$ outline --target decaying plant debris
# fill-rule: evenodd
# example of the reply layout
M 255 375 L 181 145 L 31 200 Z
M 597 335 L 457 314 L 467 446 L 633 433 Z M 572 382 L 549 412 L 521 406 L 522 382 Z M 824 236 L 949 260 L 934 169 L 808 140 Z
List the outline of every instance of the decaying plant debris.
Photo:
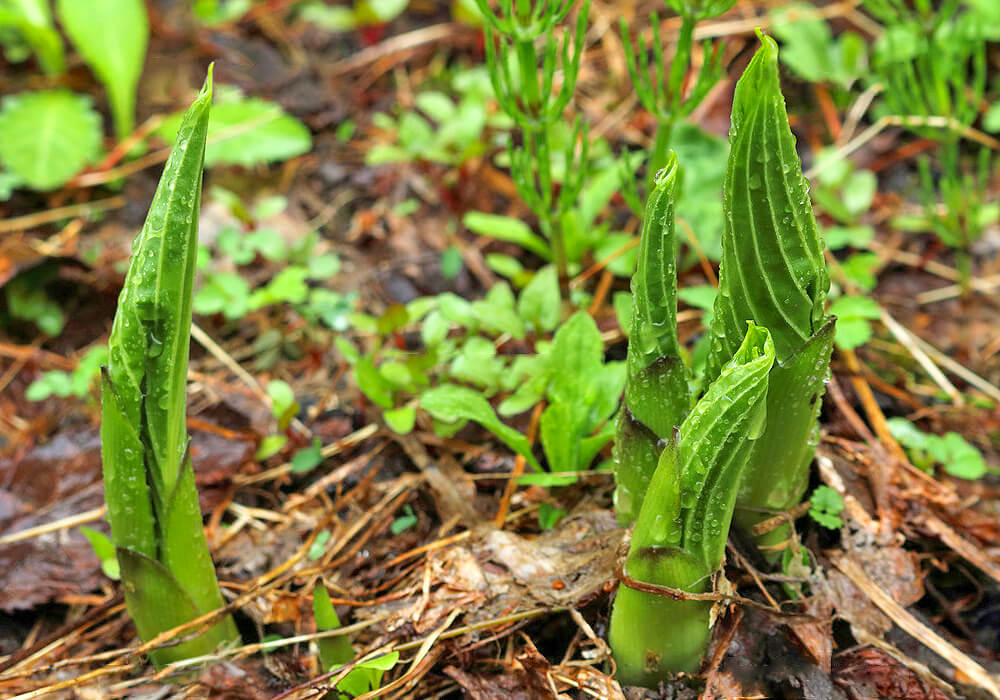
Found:
M 876 345 L 835 353 L 813 479 L 843 497 L 840 530 L 800 527 L 812 564 L 775 575 L 749 542 L 733 536 L 727 548 L 724 593 L 704 594 L 717 605 L 714 640 L 700 673 L 652 691 L 623 688 L 612 678 L 607 633 L 610 602 L 620 584 L 628 534 L 614 519 L 611 472 L 586 472 L 576 484 L 558 489 L 510 485 L 525 462 L 474 425 L 448 439 L 435 436 L 425 415 L 408 436 L 391 431 L 355 385 L 345 361 L 332 351 L 334 331 L 312 327 L 291 310 L 270 309 L 231 325 L 218 314 L 196 317 L 188 399 L 188 432 L 207 533 L 227 607 L 240 624 L 245 644 L 216 653 L 209 665 L 177 663 L 156 671 L 146 660 L 150 649 L 191 634 L 198 622 L 142 645 L 128 619 L 118 584 L 109 581 L 78 527 L 104 518 L 97 406 L 84 400 L 27 401 L 24 391 L 42 370 L 73 369 L 77 350 L 110 328 L 128 242 L 140 224 L 159 172 L 112 164 L 81 175 L 78 189 L 16 195 L 0 208 L 0 284 L 38 266 L 55 270 L 61 294 L 75 305 L 65 334 L 48 343 L 14 332 L 0 338 L 0 697 L 191 697 L 280 699 L 322 697 L 351 666 L 325 674 L 315 658 L 311 591 L 324 582 L 346 626 L 328 633 L 350 634 L 359 660 L 398 649 L 402 661 L 386 676 L 380 697 L 557 698 L 1000 698 L 1000 494 L 995 476 L 975 481 L 932 476 L 913 465 L 886 425 L 886 414 L 915 414 L 976 441 L 991 464 L 998 462 L 988 436 L 1000 430 L 1000 414 L 963 398 L 969 387 L 997 399 L 996 263 L 987 260 L 971 285 L 987 293 L 963 299 L 956 270 L 908 239 L 886 233 L 876 241 L 885 329 Z M 314 152 L 271 168 L 225 175 L 234 190 L 280 192 L 292 202 L 280 226 L 316 228 L 344 260 L 342 291 L 361 290 L 360 308 L 375 315 L 414 296 L 448 289 L 476 298 L 497 279 L 484 260 L 482 241 L 443 235 L 449 216 L 517 200 L 514 184 L 486 158 L 474 158 L 447 184 L 443 165 L 364 166 L 362 142 L 343 143 L 328 127 L 401 99 L 434 70 L 434 51 L 482 57 L 480 34 L 431 7 L 396 20 L 385 37 L 328 37 L 303 25 L 284 25 L 281 3 L 263 3 L 246 18 L 192 38 L 179 28 L 168 2 L 153 16 L 149 83 L 171 85 L 171 104 L 154 103 L 138 120 L 174 109 L 192 95 L 210 58 L 219 78 L 275 100 L 317 133 Z M 578 88 L 581 108 L 599 133 L 638 143 L 655 129 L 606 77 L 628 75 L 617 34 L 619 3 L 594 2 Z M 741 3 L 725 17 L 698 25 L 704 37 L 726 36 L 729 75 L 694 114 L 708 128 L 725 133 L 733 82 L 752 53 L 764 15 Z M 283 458 L 254 459 L 260 441 L 274 431 L 267 381 L 287 380 L 303 407 L 285 433 L 297 448 L 320 441 L 324 467 L 302 474 Z M 789 95 L 790 112 L 815 101 L 831 109 L 792 121 L 804 152 L 833 134 L 842 145 L 859 132 L 856 117 L 828 103 L 824 86 Z M 876 172 L 892 174 L 913 142 L 884 124 L 885 130 L 859 147 L 858 160 Z M 598 265 L 576 280 L 597 287 L 592 312 L 610 353 L 625 350 Z M 255 368 L 248 346 L 277 329 L 299 348 L 267 368 Z M 457 241 L 466 268 L 452 283 L 438 269 L 439 252 Z M 851 2 L 822 7 L 823 16 L 865 31 L 865 18 Z M 872 218 L 884 222 L 900 204 L 892 191 L 877 195 Z M 424 205 L 417 218 L 398 217 L 393 208 L 413 191 Z M 809 510 L 801 507 L 758 524 L 754 534 L 772 531 Z M 696 311 L 678 313 L 682 342 L 701 332 Z M 679 271 L 683 285 L 712 281 L 698 260 Z M 567 511 L 556 527 L 542 531 L 537 513 L 551 505 Z M 79 250 L 96 239 L 107 245 L 95 262 L 84 262 Z M 124 196 L 89 186 L 126 176 Z M 520 431 L 537 438 L 538 412 L 520 417 Z M 681 23 L 665 21 L 664 40 L 669 44 Z M 406 512 L 413 525 L 394 533 L 394 523 Z M 922 306 L 913 300 L 929 293 L 940 298 Z M 526 215 L 523 205 L 505 204 L 513 215 Z

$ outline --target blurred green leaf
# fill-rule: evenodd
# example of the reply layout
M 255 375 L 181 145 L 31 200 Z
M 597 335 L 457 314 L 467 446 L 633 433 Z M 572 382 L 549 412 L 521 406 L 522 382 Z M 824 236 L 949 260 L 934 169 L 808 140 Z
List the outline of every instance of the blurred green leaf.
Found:
M 136 89 L 144 65 L 149 32 L 149 25 L 144 0 L 57 0 L 57 8 L 61 24 L 75 46 L 107 90 L 117 136 L 120 141 L 130 134 L 134 129 Z
M 254 97 L 244 97 L 231 89 L 227 91 L 220 86 L 220 94 L 211 112 L 205 163 L 206 167 L 218 164 L 250 167 L 259 164 L 286 160 L 310 151 L 312 145 L 311 133 L 301 122 L 285 113 L 278 104 Z M 173 141 L 182 115 L 178 114 L 162 122 L 156 133 L 166 141 Z
M 22 93 L 5 97 L 0 108 L 0 165 L 17 175 L 23 183 L 37 190 L 51 190 L 63 185 L 88 164 L 96 160 L 100 151 L 102 134 L 99 116 L 92 106 L 90 98 L 62 89 L 54 89 Z

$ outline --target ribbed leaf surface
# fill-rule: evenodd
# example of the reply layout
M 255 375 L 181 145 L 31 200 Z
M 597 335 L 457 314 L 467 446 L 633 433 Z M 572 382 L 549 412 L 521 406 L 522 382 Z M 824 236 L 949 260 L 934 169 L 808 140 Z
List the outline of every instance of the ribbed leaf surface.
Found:
M 678 444 L 668 444 L 662 451 L 635 525 L 625 571 L 637 581 L 695 592 L 707 591 L 713 574 L 721 564 L 741 472 L 749 456 L 749 443 L 758 435 L 762 424 L 770 370 L 774 361 L 774 345 L 766 329 L 750 325 L 743 344 L 681 426 Z M 677 600 L 623 585 L 619 589 L 611 616 L 610 639 L 618 669 L 617 678 L 624 683 L 652 687 L 675 671 L 695 672 L 710 637 L 710 602 Z
M 143 641 L 171 628 L 224 605 L 205 538 L 192 467 L 187 451 L 186 414 L 186 385 L 202 171 L 212 87 L 211 72 L 202 91 L 188 111 L 155 194 L 145 224 L 137 238 L 109 340 L 109 364 L 104 373 L 102 404 L 102 453 L 108 514 L 117 550 L 127 605 Z M 192 641 L 152 654 L 157 664 L 211 652 L 221 643 L 239 637 L 233 620 L 228 616 Z
M 630 335 L 629 354 L 646 367 L 658 357 L 678 357 L 679 349 L 676 328 L 676 275 L 674 223 L 675 196 L 678 173 L 676 157 L 671 153 L 665 168 L 656 175 L 655 188 L 648 198 L 643 220 L 637 266 L 631 282 L 634 304 L 633 327 Z
M 698 557 L 708 575 L 720 565 L 742 471 L 750 455 L 750 443 L 759 436 L 764 426 L 768 376 L 775 359 L 774 346 L 767 329 L 750 324 L 742 345 L 680 427 L 676 458 L 666 459 L 661 456 L 643 503 L 633 536 L 633 547 L 664 547 L 679 546 Z M 672 451 L 669 445 L 664 452 Z
M 657 176 L 655 186 L 648 199 L 643 221 L 637 267 L 632 279 L 633 317 L 628 349 L 625 408 L 619 418 L 614 453 L 616 476 L 616 508 L 620 524 L 630 524 L 638 514 L 646 488 L 656 468 L 660 440 L 672 440 L 690 405 L 688 373 L 680 355 L 676 324 L 677 288 L 675 255 L 674 206 L 679 172 L 675 156 L 671 153 L 666 166 Z
M 142 436 L 152 448 L 147 463 L 164 486 L 160 498 L 171 491 L 186 445 L 186 378 L 190 339 L 191 307 L 197 243 L 197 227 L 208 112 L 211 100 L 211 80 L 210 76 L 204 88 L 187 113 L 153 199 L 146 221 L 133 247 L 133 254 L 109 340 L 110 355 L 109 374 L 129 423 L 137 427 L 143 425 Z
M 744 470 L 736 505 L 735 523 L 747 532 L 757 523 L 769 517 L 771 513 L 791 508 L 800 501 L 808 482 L 809 469 L 819 437 L 818 417 L 827 380 L 834 338 L 834 320 L 830 319 L 799 351 L 782 363 L 776 362 L 770 374 L 767 404 L 768 423 L 762 435 L 753 444 L 749 460 Z M 775 544 L 788 538 L 788 527 L 775 529 L 764 539 L 758 539 L 758 545 Z
M 802 346 L 823 323 L 825 300 L 829 285 L 822 248 L 801 166 L 789 126 L 783 97 L 780 90 L 776 43 L 764 35 L 761 46 L 736 86 L 730 135 L 731 148 L 724 188 L 725 225 L 719 289 L 712 328 L 712 346 L 706 369 L 706 386 L 713 381 L 739 345 L 748 319 L 768 328 L 773 336 L 777 360 L 783 361 Z
M 768 330 L 750 323 L 742 345 L 699 401 L 681 427 L 678 451 L 681 468 L 681 500 L 683 528 L 682 547 L 699 557 L 709 571 L 713 572 L 721 565 L 741 476 L 749 458 L 753 443 L 761 435 L 766 423 L 766 400 L 769 388 L 769 374 L 775 361 L 775 348 Z
M 154 519 L 151 494 L 147 482 L 144 448 L 136 425 L 126 419 L 124 410 L 112 384 L 106 368 L 102 372 L 102 400 L 101 443 L 105 493 L 113 541 L 120 547 L 127 548 L 151 557 L 157 557 L 156 527 Z

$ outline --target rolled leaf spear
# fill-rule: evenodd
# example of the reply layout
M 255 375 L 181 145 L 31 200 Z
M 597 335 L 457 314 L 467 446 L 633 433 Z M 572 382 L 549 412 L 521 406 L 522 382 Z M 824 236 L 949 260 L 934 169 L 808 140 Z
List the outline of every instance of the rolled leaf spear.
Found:
M 202 174 L 212 92 L 211 66 L 203 88 L 185 115 L 141 231 L 133 245 L 133 252 L 109 339 L 109 364 L 103 369 L 101 438 L 105 493 L 112 536 L 116 548 L 127 607 L 143 641 L 224 606 L 204 533 L 186 431 L 186 387 Z M 239 639 L 233 619 L 228 615 L 192 640 L 152 651 L 152 660 L 159 665 L 211 652 L 221 643 Z
M 809 470 L 819 437 L 818 415 L 829 374 L 835 319 L 824 312 L 829 285 L 823 248 L 780 87 L 777 43 L 758 31 L 761 45 L 735 88 L 730 135 L 730 154 L 724 185 L 725 222 L 719 284 L 711 327 L 711 347 L 707 360 L 704 381 L 708 387 L 741 344 L 748 319 L 768 328 L 774 340 L 776 360 L 770 375 L 767 404 L 768 424 L 763 434 L 750 446 L 751 453 L 742 477 L 734 522 L 749 535 L 759 523 L 800 503 L 808 482 Z M 754 538 L 768 560 L 777 561 L 792 534 L 790 525 L 786 524 Z

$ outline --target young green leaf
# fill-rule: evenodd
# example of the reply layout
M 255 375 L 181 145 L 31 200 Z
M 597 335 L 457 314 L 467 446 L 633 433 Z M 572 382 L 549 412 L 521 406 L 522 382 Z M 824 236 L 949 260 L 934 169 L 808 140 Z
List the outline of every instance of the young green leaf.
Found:
M 810 517 L 820 525 L 828 529 L 837 530 L 843 527 L 843 522 L 839 516 L 844 507 L 843 500 L 837 491 L 824 485 L 816 488 L 810 499 Z
M 474 420 L 495 435 L 516 453 L 524 456 L 530 465 L 540 472 L 541 468 L 531 451 L 531 445 L 523 435 L 501 422 L 487 400 L 480 394 L 473 390 L 451 384 L 446 384 L 427 391 L 421 398 L 421 406 L 436 419 L 449 423 L 453 423 L 460 420 Z
M 353 660 L 354 652 L 349 639 L 346 635 L 316 639 L 320 659 L 324 672 L 332 667 L 346 664 Z M 326 631 L 339 629 L 341 625 L 339 618 L 332 604 L 328 591 L 321 583 L 317 583 L 313 590 L 313 608 L 317 631 Z
M 626 365 L 625 405 L 618 420 L 618 436 L 615 442 L 616 493 L 615 498 L 619 521 L 624 524 L 632 522 L 638 514 L 647 485 L 656 467 L 654 456 L 660 453 L 655 447 L 660 440 L 672 440 L 690 407 L 687 370 L 681 359 L 676 327 L 676 271 L 674 223 L 674 203 L 678 174 L 676 158 L 671 154 L 666 167 L 656 178 L 654 190 L 649 195 L 643 222 L 637 268 L 632 280 L 633 310 Z
M 750 448 L 750 457 L 743 474 L 734 521 L 745 532 L 751 531 L 754 525 L 774 513 L 793 507 L 800 501 L 808 483 L 809 470 L 819 438 L 818 419 L 827 380 L 834 337 L 834 322 L 831 318 L 798 353 L 782 362 L 777 360 L 771 372 L 767 402 L 768 423 L 763 433 Z M 762 547 L 776 545 L 789 537 L 789 525 L 783 525 L 758 538 L 756 543 Z M 765 555 L 774 555 L 777 550 L 765 550 Z
M 86 526 L 81 526 L 80 531 L 87 539 L 101 562 L 102 569 L 106 576 L 114 580 L 120 580 L 120 567 L 117 558 L 115 547 L 109 537 L 103 533 Z
M 830 313 L 837 317 L 835 340 L 838 347 L 842 349 L 853 349 L 862 345 L 873 335 L 870 321 L 880 319 L 883 313 L 881 308 L 875 300 L 867 297 L 853 296 L 841 296 L 830 307 Z
M 744 325 L 749 319 L 768 328 L 773 336 L 778 362 L 783 362 L 802 347 L 824 323 L 824 306 L 829 284 L 822 247 L 801 166 L 790 129 L 779 82 L 777 46 L 772 38 L 761 36 L 762 45 L 740 79 L 735 92 L 730 133 L 731 148 L 724 189 L 724 205 L 726 216 L 718 295 L 712 327 L 712 348 L 706 369 L 706 382 L 710 384 L 741 342 Z
M 403 406 L 399 408 L 387 410 L 383 412 L 383 417 L 390 429 L 398 434 L 403 435 L 409 434 L 413 429 L 415 425 L 416 411 L 413 406 Z
M 52 21 L 52 16 L 48 0 L 8 0 L 0 5 L 0 27 L 12 27 L 30 47 L 35 54 L 42 69 L 48 75 L 56 75 L 65 72 L 65 58 L 62 40 Z
M 202 91 L 189 110 L 165 168 L 144 226 L 136 241 L 109 340 L 109 363 L 103 374 L 101 439 L 108 516 L 117 549 L 127 605 L 143 640 L 147 640 L 179 624 L 221 607 L 223 603 L 206 543 L 186 435 L 186 384 L 203 160 L 211 95 L 211 71 Z M 238 637 L 233 620 L 228 616 L 193 640 L 152 653 L 158 664 L 212 651 L 218 644 Z
M 24 183 L 37 190 L 52 190 L 62 185 L 98 156 L 101 143 L 100 117 L 93 108 L 89 98 L 61 89 L 28 92 L 5 97 L 0 110 L 0 133 L 5 134 L 0 140 L 0 165 L 17 175 Z
M 77 0 L 57 0 L 57 8 L 61 24 L 77 49 L 108 91 L 109 100 L 118 138 L 123 139 L 131 133 L 134 127 L 136 90 L 144 63 L 149 33 L 149 25 L 144 2 L 140 0 L 90 0 L 84 3 Z
M 833 322 L 823 314 L 829 283 L 822 246 L 780 89 L 777 46 L 771 38 L 761 35 L 762 44 L 737 84 L 732 112 L 731 147 L 724 189 L 726 216 L 718 295 L 710 330 L 711 344 L 706 366 L 704 382 L 710 386 L 733 352 L 747 319 L 768 328 L 773 338 L 776 356 L 767 403 L 769 420 L 763 435 L 754 442 L 737 503 L 736 523 L 748 530 L 770 511 L 783 510 L 797 503 L 805 489 L 818 432 L 817 421 L 833 343 Z M 774 530 L 758 542 L 774 544 L 787 537 L 787 527 Z
M 550 260 L 552 256 L 551 250 L 546 242 L 540 237 L 533 233 L 529 227 L 518 219 L 497 215 L 478 212 L 469 212 L 463 218 L 463 225 L 475 233 L 500 240 L 514 243 L 546 260 Z
M 668 444 L 662 451 L 638 515 L 625 568 L 627 575 L 641 582 L 702 593 L 721 564 L 741 475 L 749 456 L 749 445 L 760 435 L 765 422 L 770 370 L 775 360 L 775 348 L 767 329 L 750 324 L 742 345 L 680 427 L 677 442 Z M 624 683 L 653 687 L 674 671 L 694 672 L 708 643 L 710 605 L 707 601 L 675 600 L 624 585 L 619 588 L 612 613 L 610 639 L 618 669 L 617 678 Z

